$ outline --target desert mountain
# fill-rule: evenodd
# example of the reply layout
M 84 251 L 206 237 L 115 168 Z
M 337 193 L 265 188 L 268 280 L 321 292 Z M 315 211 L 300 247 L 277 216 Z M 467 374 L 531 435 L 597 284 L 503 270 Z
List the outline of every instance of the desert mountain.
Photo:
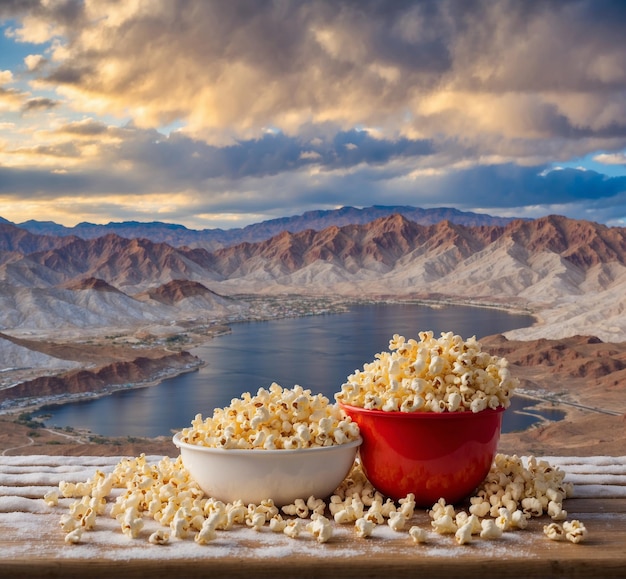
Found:
M 17 256 L 34 252 L 39 251 L 58 248 L 72 241 L 75 237 L 59 237 L 51 235 L 45 235 L 33 234 L 26 230 L 18 227 L 5 221 L 0 221 L 0 264 L 5 263 Z
M 181 225 L 158 222 L 142 223 L 133 221 L 116 223 L 112 222 L 105 225 L 82 223 L 70 228 L 51 222 L 29 221 L 19 224 L 19 227 L 33 234 L 56 236 L 74 236 L 86 239 L 91 239 L 111 234 L 130 239 L 143 238 L 156 242 L 163 242 L 175 247 L 185 246 L 205 248 L 212 251 L 219 248 L 246 242 L 253 243 L 266 240 L 279 234 L 284 231 L 295 233 L 308 229 L 321 230 L 331 226 L 340 226 L 369 223 L 377 219 L 395 214 L 402 215 L 410 220 L 423 225 L 429 225 L 445 220 L 467 226 L 492 225 L 505 225 L 513 219 L 461 211 L 451 208 L 441 208 L 425 209 L 408 206 L 373 206 L 368 208 L 343 207 L 338 209 L 309 211 L 299 215 L 268 220 L 241 228 L 192 230 Z
M 130 324 L 143 324 L 184 317 L 217 318 L 242 309 L 242 304 L 226 297 L 241 294 L 303 293 L 352 297 L 397 297 L 468 301 L 481 305 L 514 306 L 537 314 L 541 320 L 534 326 L 508 333 L 514 339 L 560 338 L 577 334 L 593 335 L 607 341 L 626 341 L 626 230 L 554 215 L 531 221 L 516 220 L 503 225 L 466 226 L 446 220 L 424 226 L 397 213 L 372 222 L 281 233 L 258 243 L 245 242 L 210 252 L 204 249 L 177 248 L 145 239 L 127 239 L 111 234 L 95 239 L 74 239 L 58 247 L 31 245 L 33 252 L 15 253 L 16 242 L 5 241 L 12 258 L 0 266 L 0 328 L 10 329 L 107 326 L 125 319 Z M 91 277 L 102 282 L 84 282 Z M 9 237 L 20 231 L 12 229 Z
M 167 305 L 176 305 L 187 299 L 199 300 L 206 300 L 224 305 L 228 304 L 229 300 L 225 299 L 198 282 L 187 280 L 172 280 L 172 281 L 153 289 L 148 290 L 142 294 L 138 294 L 134 296 L 140 299 L 143 297 L 154 300 Z

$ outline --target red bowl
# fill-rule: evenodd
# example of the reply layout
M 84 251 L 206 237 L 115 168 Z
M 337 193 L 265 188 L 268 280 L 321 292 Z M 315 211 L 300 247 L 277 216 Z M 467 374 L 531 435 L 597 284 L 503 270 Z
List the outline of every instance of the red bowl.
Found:
M 360 408 L 340 403 L 341 408 L 358 424 L 363 440 L 359 452 L 363 470 L 374 487 L 383 494 L 397 500 L 413 492 L 417 505 L 430 506 L 443 497 L 449 505 L 456 503 L 472 494 L 488 474 L 496 452 L 501 430 L 503 407 L 476 412 L 390 412 Z

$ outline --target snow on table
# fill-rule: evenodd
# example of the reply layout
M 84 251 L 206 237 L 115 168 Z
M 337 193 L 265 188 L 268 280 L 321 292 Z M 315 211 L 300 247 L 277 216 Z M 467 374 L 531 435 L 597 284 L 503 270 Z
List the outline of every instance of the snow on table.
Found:
M 57 489 L 60 481 L 76 482 L 87 481 L 98 470 L 111 472 L 123 457 L 31 456 L 0 456 L 0 577 L 110 577 L 117 573 L 127 577 L 192 577 L 210 574 L 221 577 L 262 577 L 319 576 L 358 577 L 383 575 L 387 577 L 404 576 L 420 572 L 429 577 L 459 576 L 472 577 L 626 576 L 626 457 L 542 457 L 567 472 L 565 481 L 573 483 L 575 496 L 565 501 L 568 518 L 581 520 L 588 529 L 588 540 L 579 544 L 549 541 L 542 533 L 543 525 L 552 521 L 547 517 L 532 519 L 527 530 L 507 532 L 498 540 L 477 539 L 466 545 L 457 545 L 452 535 L 444 536 L 431 533 L 426 544 L 414 544 L 407 532 L 397 532 L 385 525 L 379 525 L 369 539 L 358 538 L 352 525 L 334 525 L 333 536 L 328 543 L 320 544 L 306 532 L 293 539 L 265 528 L 258 532 L 243 526 L 220 532 L 217 539 L 206 545 L 198 545 L 192 539 L 173 539 L 167 545 L 153 545 L 146 539 L 161 526 L 147 516 L 140 537 L 131 540 L 121 533 L 119 523 L 106 515 L 98 516 L 96 530 L 84 533 L 80 544 L 67 545 L 58 521 L 75 499 L 61 499 L 56 507 L 48 507 L 42 498 L 47 491 Z M 425 509 L 417 512 L 410 523 L 430 528 L 430 521 Z M 150 455 L 148 462 L 157 462 L 163 457 Z

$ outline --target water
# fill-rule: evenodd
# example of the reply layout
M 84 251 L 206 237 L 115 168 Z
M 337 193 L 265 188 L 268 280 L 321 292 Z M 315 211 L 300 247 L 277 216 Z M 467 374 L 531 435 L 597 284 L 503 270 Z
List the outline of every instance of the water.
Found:
M 394 333 L 415 338 L 420 330 L 433 330 L 437 336 L 444 331 L 452 331 L 466 338 L 474 335 L 478 338 L 530 325 L 534 319 L 526 315 L 515 315 L 500 310 L 454 306 L 437 309 L 417 305 L 396 304 L 355 306 L 347 313 L 233 324 L 231 333 L 214 339 L 192 352 L 208 363 L 199 370 L 168 379 L 153 387 L 122 391 L 97 399 L 44 408 L 37 415 L 51 415 L 45 420 L 48 426 L 83 428 L 104 436 L 127 436 L 150 437 L 165 435 L 188 425 L 196 414 L 210 415 L 214 408 L 226 406 L 245 391 L 253 392 L 274 382 L 290 389 L 295 383 L 325 395 L 331 400 L 348 375 L 372 359 L 376 353 L 387 349 L 389 340 Z M 511 411 L 505 413 L 503 432 L 522 430 L 541 418 L 514 412 L 536 402 L 514 397 Z M 549 415 L 542 412 L 542 416 L 551 419 L 563 418 L 557 413 Z

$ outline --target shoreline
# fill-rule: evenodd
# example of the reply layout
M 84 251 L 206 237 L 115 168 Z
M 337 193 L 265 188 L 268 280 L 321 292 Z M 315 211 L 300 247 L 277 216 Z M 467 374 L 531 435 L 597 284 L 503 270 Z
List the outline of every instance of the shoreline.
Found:
M 538 314 L 528 307 L 460 298 L 431 298 L 404 296 L 386 296 L 380 295 L 362 298 L 318 296 L 304 296 L 296 294 L 280 295 L 278 301 L 283 305 L 293 300 L 300 302 L 303 300 L 309 304 L 320 300 L 331 303 L 338 310 L 310 311 L 298 313 L 267 314 L 260 317 L 253 316 L 238 320 L 230 320 L 227 325 L 221 321 L 221 331 L 209 335 L 190 332 L 191 345 L 183 350 L 190 352 L 216 337 L 229 333 L 232 324 L 268 321 L 289 318 L 347 313 L 350 306 L 378 305 L 382 306 L 398 304 L 422 306 L 437 309 L 448 307 L 465 307 L 500 310 L 515 315 L 527 315 L 535 320 L 529 327 L 535 326 L 539 319 Z M 198 370 L 206 365 L 206 361 L 199 359 L 199 363 L 191 367 L 173 371 L 172 367 L 166 376 L 167 369 L 162 370 L 160 374 L 141 382 L 129 383 L 120 386 L 110 385 L 101 390 L 75 394 L 58 394 L 45 399 L 33 398 L 23 400 L 4 408 L 0 407 L 0 416 L 16 417 L 22 414 L 36 412 L 46 408 L 78 402 L 93 400 L 108 396 L 120 391 L 147 388 L 158 385 L 165 380 Z M 264 297 L 241 294 L 240 299 L 259 299 L 265 301 Z M 537 397 L 541 402 L 552 403 L 549 399 Z M 534 397 L 523 395 L 529 398 Z
M 31 399 L 25 399 L 23 404 L 19 402 L 8 408 L 0 408 L 0 416 L 11 416 L 38 411 L 50 407 L 61 406 L 71 403 L 93 400 L 114 394 L 121 391 L 128 391 L 155 386 L 166 380 L 191 372 L 197 371 L 206 365 L 206 361 L 200 360 L 200 362 L 192 367 L 179 369 L 175 371 L 170 372 L 165 376 L 155 376 L 144 381 L 129 383 L 118 386 L 110 385 L 99 391 L 93 391 L 76 394 L 60 394 L 35 402 Z

